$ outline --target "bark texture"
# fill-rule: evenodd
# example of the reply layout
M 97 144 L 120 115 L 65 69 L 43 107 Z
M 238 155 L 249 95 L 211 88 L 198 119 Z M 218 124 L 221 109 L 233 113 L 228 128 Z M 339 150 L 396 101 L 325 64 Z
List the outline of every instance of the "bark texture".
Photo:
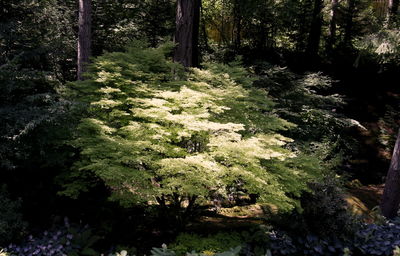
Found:
M 336 35 L 337 15 L 337 10 L 339 1 L 337 0 L 331 0 L 330 22 L 329 27 L 329 35 L 326 48 L 328 53 L 331 53 L 334 45 L 336 41 Z
M 314 4 L 312 16 L 311 27 L 308 40 L 307 49 L 306 51 L 308 56 L 311 57 L 311 61 L 315 60 L 318 56 L 320 41 L 322 30 L 323 16 L 322 18 L 323 0 L 314 0 Z
M 392 218 L 396 217 L 399 208 L 400 200 L 400 129 L 399 131 L 393 153 L 389 170 L 386 179 L 384 191 L 381 203 L 381 210 L 383 215 L 388 218 Z
M 201 0 L 177 0 L 176 23 L 175 42 L 177 45 L 174 55 L 174 61 L 178 62 L 187 67 L 195 67 L 199 65 L 198 52 L 199 23 L 200 19 L 200 14 Z
M 78 80 L 83 80 L 82 74 L 86 71 L 86 64 L 89 63 L 89 59 L 91 54 L 91 10 L 92 12 L 91 0 L 79 0 L 79 21 L 78 44 L 77 68 L 77 76 Z
M 344 45 L 347 47 L 351 48 L 352 44 L 353 32 L 354 20 L 353 22 L 356 5 L 356 0 L 348 0 L 348 2 L 346 20 L 344 31 Z
M 239 0 L 235 0 L 233 4 L 234 4 L 233 9 L 233 17 L 234 21 L 233 36 L 234 46 L 236 50 L 240 49 L 241 45 L 241 35 L 242 29 L 241 24 L 242 26 L 242 20 Z

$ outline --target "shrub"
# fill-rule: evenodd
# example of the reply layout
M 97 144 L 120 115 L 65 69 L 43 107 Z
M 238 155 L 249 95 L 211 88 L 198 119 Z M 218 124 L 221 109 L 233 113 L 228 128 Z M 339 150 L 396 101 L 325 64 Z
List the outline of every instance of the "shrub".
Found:
M 239 233 L 233 232 L 228 233 L 218 233 L 214 235 L 210 235 L 207 237 L 199 236 L 201 235 L 183 233 L 178 236 L 173 244 L 170 245 L 171 250 L 172 250 L 178 255 L 185 255 L 186 252 L 196 251 L 205 254 L 213 255 L 219 253 L 235 248 L 243 243 L 242 239 Z
M 275 110 L 279 116 L 297 125 L 296 129 L 290 129 L 286 134 L 290 137 L 295 139 L 295 148 L 308 154 L 315 154 L 316 157 L 324 161 L 328 168 L 334 168 L 341 165 L 343 160 L 351 159 L 354 153 L 358 151 L 359 143 L 346 131 L 351 127 L 357 127 L 364 128 L 355 120 L 350 119 L 339 113 L 343 108 L 345 103 L 341 95 L 335 94 L 330 94 L 330 89 L 336 82 L 329 77 L 321 73 L 316 73 L 296 74 L 287 69 L 271 65 L 267 63 L 261 63 L 255 67 L 255 71 L 259 75 L 259 79 L 254 82 L 255 86 L 267 89 L 270 95 L 276 103 Z
M 333 177 L 332 174 L 328 174 L 319 182 L 314 182 L 309 184 L 312 192 L 306 192 L 302 198 L 302 207 L 304 210 L 301 216 L 305 219 L 306 229 L 322 236 L 350 236 L 355 232 L 356 226 L 356 221 L 347 209 L 347 204 L 344 198 L 344 194 L 341 189 L 341 185 L 337 178 Z
M 4 245 L 20 237 L 25 229 L 27 224 L 22 220 L 22 214 L 20 213 L 21 201 L 19 200 L 15 201 L 11 200 L 5 186 L 0 186 L 0 241 L 0 245 Z
M 288 211 L 299 205 L 298 198 L 303 190 L 307 189 L 306 182 L 318 176 L 318 167 L 304 165 L 296 160 L 295 155 L 283 146 L 291 140 L 277 133 L 292 126 L 289 122 L 275 116 L 272 102 L 264 90 L 251 87 L 251 81 L 244 69 L 236 65 L 225 65 L 209 64 L 207 69 L 193 69 L 183 75 L 182 67 L 166 58 L 172 48 L 171 43 L 155 48 L 149 48 L 137 43 L 121 53 L 108 53 L 94 60 L 86 81 L 77 82 L 71 85 L 71 95 L 88 104 L 88 116 L 81 120 L 75 139 L 70 143 L 80 151 L 80 157 L 64 182 L 65 186 L 64 194 L 75 198 L 96 182 L 103 182 L 111 192 L 111 198 L 127 206 L 140 203 L 158 202 L 161 206 L 179 208 L 186 204 L 190 208 L 198 198 L 206 199 L 212 194 L 219 194 L 227 197 L 228 188 L 237 187 L 249 194 L 259 194 L 259 201 L 275 204 L 279 209 Z
M 241 248 L 240 246 L 221 253 L 204 253 L 206 254 L 201 253 L 197 253 L 193 251 L 192 252 L 188 252 L 184 255 L 191 256 L 207 256 L 211 255 L 216 256 L 238 256 L 240 252 Z M 167 248 L 164 244 L 162 248 L 153 248 L 151 252 L 152 254 L 150 255 L 155 256 L 176 256 L 175 252 L 174 251 Z
M 362 228 L 356 233 L 355 243 L 355 247 L 363 253 L 367 255 L 392 255 L 393 251 L 400 245 L 400 219 L 395 219 L 395 220 L 387 222 L 381 225 L 371 224 L 364 224 Z

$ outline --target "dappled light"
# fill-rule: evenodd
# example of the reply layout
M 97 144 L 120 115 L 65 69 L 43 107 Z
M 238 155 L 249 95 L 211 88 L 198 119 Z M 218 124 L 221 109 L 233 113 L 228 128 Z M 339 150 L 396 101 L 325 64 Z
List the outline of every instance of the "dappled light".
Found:
M 400 16 L 398 0 L 125 0 L 112 1 L 91 0 L 0 0 L 0 256 L 339 256 L 400 256 L 400 89 L 398 85 L 400 64 Z

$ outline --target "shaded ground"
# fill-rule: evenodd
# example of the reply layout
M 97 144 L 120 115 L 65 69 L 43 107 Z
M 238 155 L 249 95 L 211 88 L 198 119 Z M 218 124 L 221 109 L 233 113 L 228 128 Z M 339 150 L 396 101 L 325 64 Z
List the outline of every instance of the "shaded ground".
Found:
M 376 185 L 360 186 L 362 187 L 348 189 L 348 193 L 345 199 L 348 203 L 353 213 L 358 215 L 364 218 L 368 222 L 372 222 L 376 217 L 379 210 L 380 199 L 381 199 L 383 193 L 384 185 L 380 184 L 381 185 Z

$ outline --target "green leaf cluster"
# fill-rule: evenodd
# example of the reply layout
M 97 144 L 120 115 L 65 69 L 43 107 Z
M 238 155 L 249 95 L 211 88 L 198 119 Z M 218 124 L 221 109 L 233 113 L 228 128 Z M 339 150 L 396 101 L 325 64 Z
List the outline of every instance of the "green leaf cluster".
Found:
M 136 42 L 124 52 L 108 53 L 95 59 L 87 76 L 87 80 L 71 84 L 70 96 L 88 104 L 87 116 L 81 120 L 71 144 L 80 151 L 80 156 L 66 181 L 64 194 L 76 197 L 97 181 L 104 183 L 111 191 L 111 198 L 127 206 L 139 203 L 153 203 L 161 200 L 167 203 L 177 199 L 184 205 L 186 200 L 191 197 L 206 199 L 213 194 L 228 196 L 228 187 L 236 186 L 249 194 L 258 194 L 260 201 L 276 204 L 282 210 L 292 210 L 298 203 L 296 199 L 306 187 L 306 182 L 315 177 L 319 170 L 316 164 L 308 165 L 298 160 L 295 154 L 284 147 L 292 140 L 276 132 L 290 128 L 292 124 L 274 115 L 273 110 L 274 104 L 264 90 L 251 87 L 252 80 L 243 68 L 236 65 L 208 64 L 205 69 L 192 69 L 184 74 L 182 67 L 166 58 L 174 45 L 165 44 L 157 48 L 148 48 Z
M 188 252 L 194 251 L 202 253 L 208 255 L 212 255 L 237 248 L 239 246 L 244 242 L 242 238 L 239 233 L 235 232 L 225 233 L 226 232 L 221 232 L 216 234 L 205 237 L 195 234 L 183 233 L 179 234 L 174 243 L 168 247 L 178 255 L 184 255 Z

